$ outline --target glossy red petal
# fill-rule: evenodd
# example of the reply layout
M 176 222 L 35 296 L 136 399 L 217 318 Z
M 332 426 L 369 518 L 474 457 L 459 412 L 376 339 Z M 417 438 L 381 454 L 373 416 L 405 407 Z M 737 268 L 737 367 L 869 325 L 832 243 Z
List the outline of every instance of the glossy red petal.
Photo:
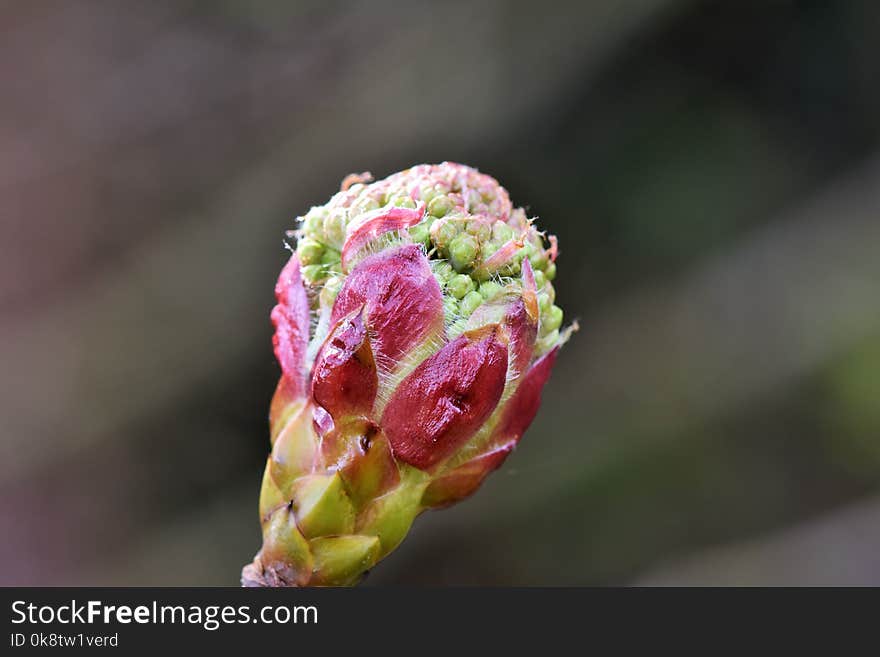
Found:
M 341 263 L 344 271 L 348 271 L 351 260 L 368 242 L 387 232 L 404 229 L 420 223 L 424 217 L 425 203 L 420 203 L 416 210 L 402 207 L 380 208 L 360 216 L 348 226 L 346 238 L 341 253 Z
M 366 431 L 357 439 L 357 449 L 352 451 L 348 459 L 339 465 L 338 470 L 346 484 L 349 495 L 356 505 L 363 505 L 379 496 L 398 484 L 400 478 L 397 464 L 393 457 L 387 440 L 382 433 Z
M 501 465 L 515 446 L 515 441 L 510 441 L 470 460 L 455 468 L 432 481 L 423 495 L 422 502 L 425 506 L 435 508 L 450 505 L 463 499 L 475 492 L 487 475 Z
M 524 246 L 524 242 L 522 237 L 517 237 L 506 242 L 488 258 L 475 268 L 474 274 L 482 279 L 489 276 L 502 267 L 510 262 L 516 252 Z
M 516 373 L 517 377 L 525 372 L 531 360 L 537 335 L 537 317 L 529 312 L 527 299 L 523 298 L 516 298 L 511 301 L 499 303 L 485 303 L 478 307 L 471 316 L 468 326 L 475 329 L 481 326 L 497 323 L 502 325 L 506 331 L 509 338 L 510 358 L 509 366 L 512 373 Z
M 398 387 L 385 409 L 381 424 L 397 458 L 418 468 L 427 469 L 447 458 L 483 424 L 496 406 L 504 388 L 507 370 L 508 346 L 502 330 L 496 324 L 463 334 L 421 363 Z
M 283 428 L 285 423 L 292 413 L 299 408 L 301 404 L 305 403 L 301 393 L 298 393 L 296 389 L 286 377 L 282 376 L 279 380 L 274 394 L 271 400 L 269 417 L 270 429 L 270 439 L 273 443 L 276 436 Z
M 275 288 L 275 292 L 278 303 L 272 310 L 271 319 L 275 329 L 273 337 L 274 352 L 281 367 L 283 376 L 286 380 L 284 391 L 285 397 L 293 399 L 305 396 L 306 388 L 305 355 L 308 344 L 310 323 L 308 300 L 301 276 L 299 259 L 295 253 L 281 272 Z
M 328 412 L 336 424 L 345 418 L 355 416 L 368 416 L 372 408 L 378 385 L 378 378 L 371 348 L 361 311 L 339 320 L 324 342 L 315 360 L 312 376 L 312 395 L 315 402 Z
M 513 370 L 520 376 L 526 371 L 532 356 L 537 335 L 537 323 L 528 311 L 526 301 L 522 299 L 518 299 L 510 305 L 504 319 L 504 324 L 510 334 L 510 364 Z
M 413 347 L 432 335 L 439 335 L 443 329 L 443 308 L 440 288 L 432 273 L 426 256 L 419 245 L 407 245 L 372 256 L 359 263 L 347 278 L 335 302 L 331 316 L 331 324 L 364 306 L 364 322 L 369 330 L 377 365 L 381 370 L 388 371 Z
M 316 404 L 315 403 L 313 410 L 313 425 L 318 436 L 323 436 L 333 430 L 335 425 L 331 416 L 326 410 Z
M 541 400 L 541 392 L 551 373 L 556 357 L 559 348 L 555 348 L 533 364 L 526 374 L 513 397 L 508 403 L 501 421 L 494 434 L 500 438 L 518 441 L 534 419 L 538 411 Z
M 537 291 L 536 284 L 532 267 L 528 259 L 524 259 L 522 263 L 522 298 L 530 319 L 537 324 L 539 313 L 539 309 L 537 299 Z

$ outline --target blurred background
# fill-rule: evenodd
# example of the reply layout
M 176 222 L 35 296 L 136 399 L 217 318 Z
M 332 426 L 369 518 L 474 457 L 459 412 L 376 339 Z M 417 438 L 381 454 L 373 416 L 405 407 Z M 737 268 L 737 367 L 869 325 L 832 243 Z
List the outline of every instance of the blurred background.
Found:
M 298 214 L 328 199 L 348 172 L 369 170 L 380 177 L 419 162 L 462 161 L 497 177 L 560 241 L 558 300 L 582 328 L 562 353 L 537 420 L 513 456 L 470 501 L 420 518 L 403 547 L 374 570 L 366 584 L 880 584 L 880 4 L 874 2 L 637 0 L 570 3 L 500 2 L 146 1 L 0 2 L 0 585 L 233 585 L 261 543 L 255 507 L 268 443 L 267 409 L 278 375 L 270 344 L 274 281 L 286 257 L 281 238 Z

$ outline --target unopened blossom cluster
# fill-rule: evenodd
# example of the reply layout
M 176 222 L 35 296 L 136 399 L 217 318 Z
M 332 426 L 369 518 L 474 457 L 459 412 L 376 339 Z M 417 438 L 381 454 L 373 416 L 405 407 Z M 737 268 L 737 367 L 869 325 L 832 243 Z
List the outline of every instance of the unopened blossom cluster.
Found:
M 292 233 L 297 245 L 277 281 L 273 344 L 282 374 L 270 407 L 270 451 L 258 505 L 264 545 L 241 574 L 244 586 L 351 585 L 398 546 L 421 511 L 447 506 L 468 497 L 510 454 L 534 418 L 558 351 L 574 328 L 563 329 L 563 311 L 555 303 L 557 239 L 540 231 L 522 208 L 513 206 L 506 190 L 493 178 L 461 164 L 419 165 L 374 182 L 367 174 L 349 176 L 327 204 L 309 209 Z

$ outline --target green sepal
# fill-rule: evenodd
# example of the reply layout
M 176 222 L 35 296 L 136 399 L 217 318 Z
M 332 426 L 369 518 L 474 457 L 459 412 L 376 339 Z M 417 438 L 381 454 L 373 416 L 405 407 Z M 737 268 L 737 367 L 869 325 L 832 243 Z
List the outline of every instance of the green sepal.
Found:
M 294 485 L 293 492 L 294 506 L 299 527 L 307 538 L 341 534 L 349 534 L 353 532 L 355 523 L 355 510 L 347 495 L 341 478 L 337 472 L 331 475 L 312 475 L 300 478 Z
M 307 585 L 312 575 L 314 561 L 308 543 L 299 530 L 292 510 L 288 505 L 284 505 L 271 514 L 263 529 L 263 546 L 259 557 L 264 565 L 278 571 L 288 583 L 302 586 Z
M 275 441 L 270 459 L 269 471 L 274 482 L 282 496 L 289 499 L 293 482 L 299 477 L 312 471 L 314 466 L 317 449 L 317 439 L 312 422 L 311 407 L 307 405 L 289 420 Z
M 414 519 L 422 509 L 421 500 L 424 491 L 430 481 L 430 475 L 410 466 L 402 466 L 400 482 L 398 486 L 376 500 L 366 508 L 361 517 L 357 531 L 362 534 L 376 536 L 381 544 L 380 557 L 383 557 L 395 549 L 406 536 Z
M 361 508 L 379 496 L 399 483 L 399 477 L 398 466 L 392 454 L 386 438 L 380 434 L 367 444 L 366 453 L 362 453 L 353 458 L 338 471 L 345 482 L 350 499 L 357 508 Z
M 286 426 L 290 419 L 302 410 L 306 402 L 302 399 L 297 399 L 291 402 L 287 394 L 286 381 L 282 378 L 272 399 L 270 410 L 270 445 L 274 445 L 278 436 Z
M 371 568 L 378 560 L 381 548 L 379 539 L 375 536 L 352 535 L 317 538 L 311 541 L 311 549 L 314 559 L 312 584 L 326 586 L 348 586 L 356 584 L 367 570 Z
M 273 481 L 270 470 L 271 466 L 271 459 L 267 459 L 266 467 L 264 473 L 261 489 L 259 503 L 259 511 L 261 523 L 266 521 L 269 517 L 271 513 L 288 502 Z

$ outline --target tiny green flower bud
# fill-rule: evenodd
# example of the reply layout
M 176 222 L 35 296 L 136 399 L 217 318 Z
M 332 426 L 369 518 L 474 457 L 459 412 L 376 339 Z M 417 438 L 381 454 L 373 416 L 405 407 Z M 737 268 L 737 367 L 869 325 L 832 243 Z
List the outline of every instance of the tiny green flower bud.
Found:
M 543 288 L 546 282 L 546 277 L 543 271 L 537 270 L 533 272 L 534 276 L 535 284 L 537 289 L 540 290 Z
M 434 272 L 437 279 L 442 283 L 444 283 L 453 277 L 455 273 L 448 261 L 436 261 L 434 264 Z
M 313 265 L 303 266 L 301 271 L 302 273 L 302 278 L 309 284 L 313 284 L 319 281 L 324 277 L 325 267 L 319 264 L 315 264 Z
M 559 329 L 563 320 L 563 310 L 558 306 L 552 305 L 546 314 L 542 316 L 542 332 L 551 332 Z
M 479 205 L 482 201 L 482 197 L 480 193 L 474 189 L 470 189 L 468 195 L 467 202 L 469 208 L 473 208 Z
M 297 253 L 301 262 L 305 265 L 311 265 L 320 263 L 324 250 L 323 245 L 315 240 L 310 238 L 304 238 L 299 241 L 297 245 Z
M 453 276 L 447 285 L 447 290 L 457 299 L 461 299 L 475 289 L 475 284 L 471 277 L 463 274 Z
M 343 281 L 340 277 L 334 276 L 327 279 L 320 293 L 319 297 L 321 306 L 326 308 L 330 308 L 335 300 L 342 286 Z
M 552 304 L 550 297 L 546 291 L 542 291 L 538 293 L 537 298 L 539 308 L 542 315 L 548 313 Z
M 481 250 L 482 255 L 484 259 L 488 258 L 496 252 L 497 252 L 500 247 L 500 244 L 494 241 L 490 241 L 483 244 Z
M 491 238 L 492 228 L 488 222 L 479 220 L 474 220 L 467 223 L 466 231 L 480 242 L 486 242 Z
M 559 341 L 559 330 L 554 330 L 537 340 L 536 345 L 538 353 L 542 354 L 551 350 Z
M 554 262 L 549 262 L 544 270 L 544 272 L 548 280 L 552 281 L 555 279 L 556 271 L 556 266 Z
M 377 209 L 381 207 L 379 201 L 372 197 L 365 197 L 356 203 L 356 209 L 357 213 L 363 213 L 372 211 Z
M 506 224 L 500 221 L 496 221 L 493 227 L 492 237 L 495 242 L 502 244 L 513 238 L 514 232 L 512 228 Z
M 340 256 L 340 252 L 332 248 L 326 248 L 320 260 L 320 264 L 326 265 L 332 267 L 340 263 L 341 258 Z
M 395 199 L 394 206 L 398 207 L 402 207 L 412 209 L 416 208 L 416 202 L 409 196 L 402 196 Z
M 480 283 L 479 292 L 483 299 L 488 300 L 494 297 L 501 292 L 502 288 L 503 287 L 494 281 L 491 280 Z
M 344 211 L 337 210 L 325 218 L 323 226 L 323 230 L 326 243 L 340 250 L 345 240 L 346 232 L 346 219 Z
M 478 250 L 478 244 L 474 237 L 465 233 L 461 233 L 452 240 L 449 246 L 450 259 L 454 268 L 460 272 L 464 271 L 472 267 Z
M 444 217 L 452 208 L 452 203 L 446 195 L 437 196 L 428 203 L 427 210 L 430 215 L 440 218 Z
M 474 291 L 468 293 L 461 301 L 459 307 L 461 315 L 467 316 L 471 315 L 476 308 L 483 303 L 483 297 L 478 292 Z
M 520 275 L 521 271 L 521 262 L 522 258 L 515 255 L 513 260 L 504 266 L 500 271 L 501 275 L 507 276 L 516 277 Z
M 445 221 L 434 230 L 432 236 L 435 245 L 441 249 L 446 249 L 459 232 L 459 227 L 456 222 L 450 221 Z
M 541 271 L 545 269 L 548 263 L 548 259 L 543 249 L 535 249 L 528 257 L 532 267 L 535 272 Z
M 315 238 L 323 232 L 323 224 L 326 214 L 326 210 L 321 207 L 313 207 L 305 216 L 303 219 L 303 229 L 304 233 Z
M 428 247 L 430 240 L 430 233 L 429 235 L 430 225 L 427 221 L 408 228 L 408 230 L 410 237 L 414 243 L 422 244 Z

